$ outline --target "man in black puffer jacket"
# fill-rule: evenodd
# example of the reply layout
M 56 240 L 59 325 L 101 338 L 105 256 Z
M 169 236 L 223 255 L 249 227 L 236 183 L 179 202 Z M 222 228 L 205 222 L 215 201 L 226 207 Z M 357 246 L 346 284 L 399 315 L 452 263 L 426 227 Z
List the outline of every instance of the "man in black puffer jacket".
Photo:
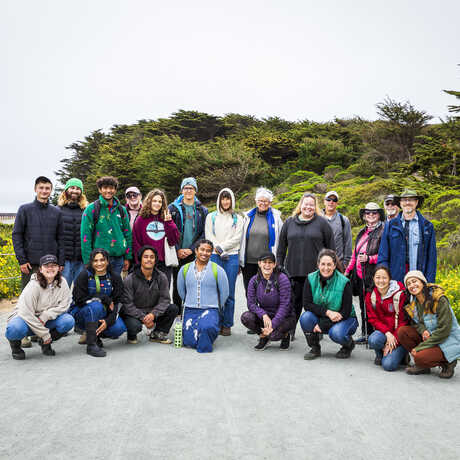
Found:
M 64 254 L 62 238 L 62 219 L 60 210 L 48 202 L 52 191 L 52 183 L 47 177 L 41 176 L 35 180 L 35 188 L 36 197 L 34 201 L 20 206 L 16 217 L 12 234 L 13 245 L 16 257 L 20 266 L 22 277 L 22 290 L 26 286 L 29 281 L 32 274 L 38 270 L 40 258 L 45 255 L 50 254 L 55 255 L 62 270 L 64 263 Z
M 175 305 L 170 303 L 169 283 L 165 274 L 154 267 L 159 255 L 154 247 L 145 245 L 138 250 L 138 259 L 141 265 L 136 265 L 133 271 L 124 279 L 124 299 L 120 315 L 123 319 L 127 328 L 128 336 L 128 343 L 137 344 L 137 335 L 142 329 L 143 325 L 152 330 L 149 341 L 167 344 L 171 343 L 168 334 L 175 318 L 178 314 L 179 308 Z
M 80 235 L 81 219 L 83 211 L 87 206 L 88 202 L 83 192 L 83 185 L 81 180 L 77 178 L 72 178 L 67 181 L 64 190 L 59 197 L 58 206 L 61 210 L 63 226 L 63 241 L 65 257 L 65 264 L 62 274 L 70 287 L 84 267 L 81 254 L 81 240 Z

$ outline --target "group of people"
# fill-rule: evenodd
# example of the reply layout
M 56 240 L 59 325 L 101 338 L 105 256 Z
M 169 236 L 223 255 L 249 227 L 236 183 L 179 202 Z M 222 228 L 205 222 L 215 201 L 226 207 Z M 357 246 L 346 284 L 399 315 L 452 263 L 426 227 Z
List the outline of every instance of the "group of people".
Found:
M 13 231 L 13 243 L 22 274 L 23 291 L 7 325 L 6 333 L 15 359 L 25 359 L 24 347 L 32 346 L 28 337 L 37 337 L 45 355 L 54 355 L 51 345 L 75 326 L 89 355 L 99 357 L 105 356 L 102 338 L 117 338 L 126 332 L 128 344 L 135 344 L 144 326 L 153 342 L 172 343 L 168 336 L 176 317 L 182 320 L 183 344 L 202 352 L 211 352 L 217 335 L 230 336 L 234 320 L 236 278 L 241 269 L 248 308 L 240 320 L 250 333 L 259 335 L 255 350 L 263 350 L 272 342 L 280 341 L 280 351 L 289 349 L 298 321 L 304 333 L 309 349 L 303 358 L 310 360 L 321 357 L 321 341 L 325 333 L 340 346 L 336 358 L 349 359 L 356 343 L 367 343 L 375 352 L 375 363 L 392 372 L 405 362 L 409 374 L 428 373 L 432 367 L 441 366 L 440 377 L 451 378 L 460 352 L 460 331 L 455 316 L 441 287 L 436 285 L 436 244 L 433 224 L 420 213 L 423 197 L 411 190 L 385 197 L 383 208 L 373 202 L 367 203 L 358 213 L 364 224 L 353 245 L 350 220 L 338 211 L 339 195 L 336 191 L 326 192 L 322 210 L 315 194 L 308 192 L 302 195 L 292 215 L 283 223 L 280 212 L 272 206 L 274 196 L 270 190 L 260 187 L 255 193 L 255 207 L 244 214 L 236 212 L 235 196 L 230 188 L 222 188 L 217 197 L 216 210 L 210 213 L 197 198 L 198 186 L 194 177 L 183 178 L 178 197 L 168 206 L 166 194 L 158 189 L 151 190 L 143 201 L 138 187 L 130 187 L 125 191 L 126 207 L 116 198 L 118 180 L 109 176 L 98 179 L 99 198 L 88 205 L 81 180 L 73 178 L 67 182 L 55 207 L 48 202 L 53 188 L 50 180 L 42 176 L 35 183 L 36 200 L 19 208 Z M 353 296 L 359 297 L 361 317 L 359 322 L 353 304 Z M 356 341 L 352 338 L 360 323 L 361 335 Z

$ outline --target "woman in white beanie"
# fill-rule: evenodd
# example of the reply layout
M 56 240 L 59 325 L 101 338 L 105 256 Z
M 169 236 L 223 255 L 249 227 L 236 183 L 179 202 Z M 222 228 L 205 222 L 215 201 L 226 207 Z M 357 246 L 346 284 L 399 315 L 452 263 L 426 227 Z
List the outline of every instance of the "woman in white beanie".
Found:
M 413 321 L 415 325 L 401 327 L 398 331 L 398 339 L 403 346 L 413 357 L 416 366 L 407 367 L 406 372 L 412 375 L 429 374 L 432 367 L 441 366 L 440 378 L 451 378 L 454 374 L 454 369 L 460 356 L 460 329 L 456 317 L 442 288 L 436 284 L 428 283 L 422 272 L 414 269 L 405 275 L 404 283 L 408 291 L 413 297 L 413 301 L 405 307 L 407 314 Z

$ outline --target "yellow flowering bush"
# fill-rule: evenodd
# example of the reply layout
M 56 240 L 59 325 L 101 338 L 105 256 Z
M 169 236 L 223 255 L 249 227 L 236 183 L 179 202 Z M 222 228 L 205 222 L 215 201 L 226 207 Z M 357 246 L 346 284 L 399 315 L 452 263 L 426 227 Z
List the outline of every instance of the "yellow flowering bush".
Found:
M 443 287 L 453 309 L 458 321 L 460 321 L 460 266 L 441 266 L 437 273 L 437 284 Z
M 0 280 L 0 298 L 11 298 L 19 295 L 20 293 L 21 282 L 20 278 L 21 272 L 16 258 L 14 255 L 2 256 L 0 258 L 0 279 L 3 278 L 20 277 L 15 279 Z M 0 254 L 10 254 L 14 254 L 13 244 L 10 236 L 2 234 L 2 240 L 7 243 L 0 247 Z

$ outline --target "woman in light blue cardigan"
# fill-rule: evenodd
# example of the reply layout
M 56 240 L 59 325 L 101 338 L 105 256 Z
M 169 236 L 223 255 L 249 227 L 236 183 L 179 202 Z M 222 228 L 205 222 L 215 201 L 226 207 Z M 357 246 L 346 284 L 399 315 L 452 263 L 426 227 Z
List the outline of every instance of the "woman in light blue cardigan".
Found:
M 183 301 L 184 308 L 183 321 L 183 344 L 196 349 L 200 353 L 213 352 L 213 343 L 216 339 L 220 330 L 222 308 L 225 304 L 229 293 L 229 286 L 225 271 L 214 262 L 209 262 L 213 249 L 213 242 L 203 239 L 198 242 L 195 251 L 196 257 L 195 261 L 185 265 L 180 269 L 177 280 L 177 286 L 179 294 Z

